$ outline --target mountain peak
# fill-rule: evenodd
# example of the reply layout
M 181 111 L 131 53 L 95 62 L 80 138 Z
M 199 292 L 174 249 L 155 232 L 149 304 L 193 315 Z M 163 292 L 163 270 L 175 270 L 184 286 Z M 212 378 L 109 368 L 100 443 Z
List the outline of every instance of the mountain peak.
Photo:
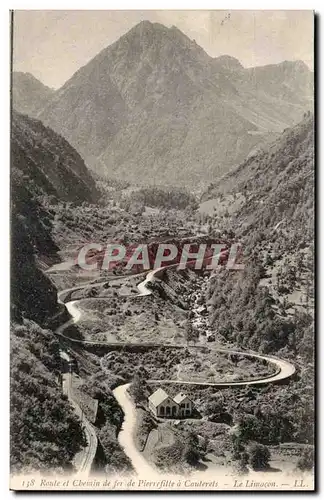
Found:
M 143 20 L 137 24 L 127 32 L 124 36 L 130 36 L 134 34 L 143 36 L 144 35 L 156 33 L 167 33 L 169 29 L 161 23 L 156 23 L 158 22 L 152 23 L 151 21 L 147 20 Z
M 197 49 L 198 48 L 200 52 L 205 52 L 201 47 L 197 45 L 195 41 L 191 39 L 177 27 L 175 26 L 168 27 L 162 24 L 157 22 L 153 23 L 147 20 L 143 20 L 128 31 L 120 40 L 132 40 L 134 36 L 140 39 L 146 39 L 150 42 L 155 42 L 158 40 L 163 39 L 164 42 L 175 42 L 185 46 Z
M 114 60 L 115 64 L 123 66 L 125 70 L 129 71 L 129 69 L 141 61 L 141 68 L 156 67 L 163 71 L 168 67 L 180 67 L 184 64 L 190 66 L 189 73 L 198 65 L 207 65 L 212 58 L 198 45 L 179 29 L 175 26 L 169 27 L 159 23 L 155 23 L 145 20 L 137 24 L 110 46 L 103 50 L 96 59 L 101 64 L 108 64 L 103 61 Z M 124 67 L 127 60 L 127 65 L 128 70 Z

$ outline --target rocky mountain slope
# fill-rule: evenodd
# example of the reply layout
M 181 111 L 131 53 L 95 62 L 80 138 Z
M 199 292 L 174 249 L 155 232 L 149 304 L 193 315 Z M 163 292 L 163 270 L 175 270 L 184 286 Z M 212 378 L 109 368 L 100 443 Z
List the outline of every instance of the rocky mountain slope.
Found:
M 13 72 L 12 77 L 12 98 L 13 108 L 17 111 L 28 115 L 32 117 L 36 117 L 39 111 L 43 108 L 54 93 L 54 90 L 46 86 L 31 74 L 22 72 Z
M 212 58 L 200 47 L 175 27 L 167 28 L 160 24 L 143 21 L 77 71 L 52 97 L 39 115 L 43 121 L 65 137 L 82 155 L 93 169 L 110 177 L 127 179 L 131 182 L 165 184 L 205 184 L 218 177 L 240 162 L 254 149 L 301 119 L 304 112 L 312 108 L 312 95 L 313 75 L 302 61 L 289 62 L 258 68 L 246 69 L 234 58 L 227 56 Z
M 242 241 L 245 269 L 240 273 L 218 273 L 210 287 L 209 294 L 212 321 L 215 326 L 224 325 L 218 333 L 242 345 L 260 349 L 266 352 L 276 352 L 281 349 L 293 356 L 299 355 L 308 360 L 312 360 L 314 340 L 314 208 L 315 203 L 314 164 L 314 120 L 312 114 L 307 114 L 300 123 L 284 132 L 280 138 L 260 152 L 249 158 L 224 179 L 221 187 L 214 186 L 209 189 L 209 195 L 222 199 L 230 193 L 236 197 L 240 195 L 243 201 L 236 211 L 230 215 L 219 217 L 216 210 L 214 217 L 214 226 L 234 233 Z
M 36 195 L 51 195 L 63 201 L 81 202 L 86 201 L 95 201 L 98 195 L 94 181 L 77 151 L 62 137 L 45 126 L 38 120 L 33 119 L 14 111 L 12 117 L 12 135 L 11 139 L 12 167 L 17 170 L 32 193 Z
M 236 231 L 243 235 L 249 235 L 253 230 L 273 239 L 273 235 L 284 237 L 286 247 L 296 248 L 304 243 L 310 245 L 314 237 L 314 122 L 313 115 L 305 114 L 304 119 L 298 124 L 288 129 L 274 142 L 248 158 L 239 166 L 222 179 L 222 183 L 216 183 L 210 186 L 204 198 L 215 198 L 220 195 L 224 197 L 229 193 L 235 197 L 241 196 L 244 201 L 227 222 Z
M 95 201 L 98 194 L 93 180 L 79 154 L 69 145 L 67 141 L 37 120 L 13 111 L 12 119 L 11 138 L 11 243 L 12 250 L 11 267 L 11 300 L 14 316 L 18 320 L 24 317 L 37 321 L 41 325 L 45 324 L 47 319 L 62 311 L 57 303 L 56 289 L 39 268 L 37 261 L 55 260 L 58 248 L 52 237 L 53 214 L 47 207 L 49 200 L 52 204 L 61 201 L 78 203 Z

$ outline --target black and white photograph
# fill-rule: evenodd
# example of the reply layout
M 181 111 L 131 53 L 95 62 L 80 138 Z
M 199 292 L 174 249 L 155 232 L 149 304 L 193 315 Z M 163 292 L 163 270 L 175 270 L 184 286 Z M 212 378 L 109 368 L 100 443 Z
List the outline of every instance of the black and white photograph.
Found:
M 312 492 L 315 487 L 315 293 L 314 38 L 315 16 L 313 10 L 11 10 L 10 15 L 11 45 L 10 88 L 10 489 L 20 491 L 181 491 Z

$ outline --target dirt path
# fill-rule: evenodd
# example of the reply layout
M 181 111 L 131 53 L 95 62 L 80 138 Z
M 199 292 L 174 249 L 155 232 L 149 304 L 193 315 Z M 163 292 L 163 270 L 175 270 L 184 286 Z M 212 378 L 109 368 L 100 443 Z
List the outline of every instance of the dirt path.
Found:
M 136 409 L 127 391 L 130 385 L 129 383 L 117 387 L 113 392 L 114 395 L 117 401 L 124 412 L 124 421 L 122 425 L 122 428 L 118 435 L 118 439 L 119 443 L 131 461 L 137 475 L 150 479 L 158 475 L 157 471 L 148 463 L 141 452 L 136 448 L 133 436 L 135 430 L 136 420 Z

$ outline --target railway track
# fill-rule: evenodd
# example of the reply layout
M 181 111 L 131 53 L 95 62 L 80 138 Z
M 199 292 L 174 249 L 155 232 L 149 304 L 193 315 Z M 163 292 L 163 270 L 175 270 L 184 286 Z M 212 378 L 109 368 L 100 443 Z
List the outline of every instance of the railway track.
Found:
M 77 402 L 73 397 L 72 382 L 72 373 L 67 373 L 63 375 L 63 393 L 66 394 L 77 416 L 80 418 L 83 429 L 84 429 L 87 442 L 87 446 L 83 450 L 80 463 L 78 466 L 78 472 L 88 476 L 90 473 L 94 459 L 96 454 L 98 442 L 95 430 L 92 425 L 85 416 L 84 413 Z

